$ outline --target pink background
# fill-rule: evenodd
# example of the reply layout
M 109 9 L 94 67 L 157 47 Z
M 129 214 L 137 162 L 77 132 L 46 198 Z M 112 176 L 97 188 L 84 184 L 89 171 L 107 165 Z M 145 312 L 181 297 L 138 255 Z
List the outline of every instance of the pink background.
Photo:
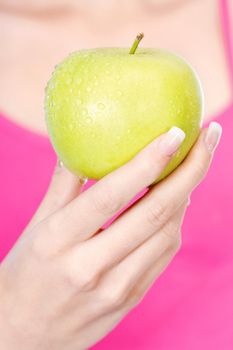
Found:
M 124 319 L 121 324 L 94 348 L 101 350 L 127 349 L 192 350 L 203 349 L 220 350 L 233 350 L 233 216 L 232 212 L 233 198 L 233 166 L 232 162 L 233 150 L 233 98 L 232 103 L 216 117 L 223 126 L 223 137 L 210 171 L 206 179 L 192 195 L 192 202 L 184 222 L 183 231 L 183 247 L 170 266 L 154 285 L 141 304 Z M 1 261 L 22 232 L 38 206 L 48 186 L 56 161 L 56 157 L 48 139 L 25 129 L 9 120 L 7 116 L 0 115 L 0 157 L 1 161 L 0 182 L 0 257 Z M 229 33 L 229 20 L 227 10 L 227 1 L 220 1 L 219 14 L 222 20 L 222 28 L 227 59 L 229 63 L 229 73 L 233 81 L 233 64 Z

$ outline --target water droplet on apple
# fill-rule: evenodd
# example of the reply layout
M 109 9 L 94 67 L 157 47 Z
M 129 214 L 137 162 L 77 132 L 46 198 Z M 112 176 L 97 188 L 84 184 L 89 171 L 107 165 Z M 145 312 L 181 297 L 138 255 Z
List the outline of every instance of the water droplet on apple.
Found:
M 102 103 L 98 103 L 97 105 L 100 110 L 104 110 L 105 109 L 105 105 Z
M 85 185 L 88 181 L 88 178 L 84 176 L 79 176 L 79 181 L 81 185 Z

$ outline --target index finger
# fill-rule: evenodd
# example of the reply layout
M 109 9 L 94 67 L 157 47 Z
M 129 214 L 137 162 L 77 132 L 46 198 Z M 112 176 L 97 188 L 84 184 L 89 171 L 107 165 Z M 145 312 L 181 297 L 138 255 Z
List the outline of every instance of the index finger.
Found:
M 84 240 L 91 236 L 109 219 L 122 208 L 137 194 L 149 185 L 159 176 L 181 144 L 185 137 L 185 133 L 177 127 L 173 127 L 166 133 L 160 136 L 147 146 L 131 160 L 124 165 L 103 178 L 87 191 L 82 193 L 79 197 L 71 202 L 64 208 L 54 215 L 52 219 L 57 227 L 55 231 L 59 230 L 63 232 L 67 231 L 66 239 Z M 64 217 L 66 220 L 64 224 Z

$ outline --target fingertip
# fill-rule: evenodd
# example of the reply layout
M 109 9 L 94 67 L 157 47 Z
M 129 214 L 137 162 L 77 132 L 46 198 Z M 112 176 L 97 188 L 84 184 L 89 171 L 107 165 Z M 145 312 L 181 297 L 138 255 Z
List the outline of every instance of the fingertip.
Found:
M 177 151 L 184 140 L 186 136 L 185 132 L 180 128 L 179 128 L 175 126 L 171 127 L 169 131 L 162 135 L 161 136 L 158 145 L 158 149 L 160 153 L 166 156 L 170 156 L 170 157 Z
M 208 128 L 207 129 L 205 137 L 205 143 L 208 150 L 211 154 L 215 151 L 220 141 L 222 133 L 222 129 L 221 125 L 217 122 L 214 121 L 210 123 Z

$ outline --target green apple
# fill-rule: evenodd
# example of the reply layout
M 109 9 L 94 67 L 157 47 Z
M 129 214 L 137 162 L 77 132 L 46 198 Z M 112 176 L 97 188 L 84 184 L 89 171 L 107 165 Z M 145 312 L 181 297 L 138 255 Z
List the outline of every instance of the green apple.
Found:
M 186 138 L 181 147 L 164 171 L 158 180 L 162 179 L 181 163 L 199 135 L 202 121 L 203 107 L 203 95 L 199 80 L 190 65 L 182 58 L 168 51 L 149 48 L 136 48 L 142 36 L 138 35 L 130 51 L 125 48 L 100 48 L 80 51 L 72 53 L 56 67 L 46 89 L 45 108 L 48 131 L 53 145 L 60 159 L 68 169 L 77 175 L 95 179 L 99 179 L 128 161 L 138 152 L 154 139 L 174 126 L 180 127 L 186 134 Z

